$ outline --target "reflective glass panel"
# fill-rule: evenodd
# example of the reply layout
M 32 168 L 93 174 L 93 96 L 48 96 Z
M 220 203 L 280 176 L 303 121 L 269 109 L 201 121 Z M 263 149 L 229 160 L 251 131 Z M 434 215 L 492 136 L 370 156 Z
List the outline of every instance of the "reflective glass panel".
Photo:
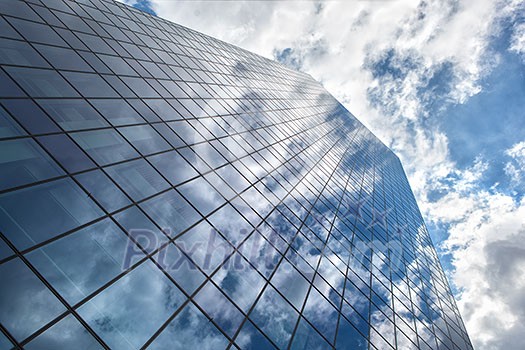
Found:
M 20 342 L 61 313 L 65 311 L 64 307 L 59 301 L 31 271 L 20 259 L 15 259 L 0 265 L 0 279 L 2 283 L 2 288 L 0 288 L 0 323 Z
M 8 64 L 29 66 L 36 67 L 49 67 L 46 61 L 27 43 L 16 40 L 12 40 L 8 39 L 0 38 L 0 64 Z
M 109 219 L 105 219 L 58 240 L 28 254 L 27 258 L 51 284 L 72 306 L 123 271 L 122 267 L 128 251 L 135 251 L 134 243 L 128 240 L 125 234 Z M 75 251 L 68 249 L 68 247 L 76 247 Z
M 63 74 L 70 83 L 85 97 L 118 97 L 117 93 L 97 74 L 84 73 L 76 72 L 64 72 Z
M 102 212 L 71 179 L 61 179 L 0 195 L 0 230 L 17 248 L 24 249 L 84 224 L 102 215 Z
M 86 170 L 96 166 L 79 147 L 65 134 L 59 134 L 57 135 L 51 135 L 39 137 L 37 139 L 49 153 L 51 153 L 56 160 L 70 173 Z
M 139 156 L 139 154 L 114 130 L 102 130 L 98 131 L 91 131 L 71 134 L 74 140 L 100 165 L 105 165 L 125 160 Z
M 143 125 L 141 126 L 136 126 L 124 127 L 119 129 L 126 139 L 134 146 L 144 155 L 164 151 L 170 148 L 169 144 L 149 125 Z
M 12 25 L 21 33 L 23 37 L 29 41 L 38 43 L 42 43 L 61 46 L 66 46 L 66 44 L 60 37 L 52 28 L 46 25 L 15 18 L 7 18 L 8 22 Z
M 161 227 L 167 230 L 170 236 L 176 235 L 196 222 L 200 217 L 196 211 L 190 206 L 188 202 L 181 197 L 176 191 L 171 190 L 145 201 L 140 205 L 157 223 Z
M 131 203 L 131 202 L 119 188 L 110 180 L 106 174 L 99 170 L 94 170 L 89 172 L 80 174 L 75 177 L 92 197 L 97 201 L 109 212 L 116 210 Z
M 106 343 L 113 349 L 140 348 L 153 334 L 177 309 L 186 298 L 175 285 L 154 265 L 150 261 L 146 261 L 137 268 L 123 277 L 107 289 L 79 309 L 79 313 Z
M 1 100 L 2 105 L 6 108 L 21 125 L 31 133 L 38 134 L 61 131 L 56 125 L 33 101 L 24 99 L 8 100 Z
M 38 104 L 66 131 L 96 128 L 109 126 L 109 124 L 101 117 L 99 113 L 84 100 L 77 99 L 59 100 L 45 99 L 47 100 L 37 100 Z
M 132 108 L 130 106 L 125 100 L 117 99 L 94 99 L 90 101 L 95 107 L 112 125 L 117 126 L 132 124 L 144 123 L 144 119 Z
M 20 136 L 25 134 L 24 130 L 19 126 L 16 122 L 5 110 L 5 109 L 0 107 L 0 138 L 4 138 L 16 136 Z
M 192 349 L 192 348 L 211 349 L 219 349 L 226 348 L 228 344 L 228 340 L 224 336 L 210 321 L 210 319 L 200 312 L 193 304 L 188 304 L 181 312 L 151 344 L 147 349 L 157 349 L 159 350 L 169 348 Z
M 78 93 L 73 88 L 59 73 L 53 70 L 38 69 L 32 68 L 7 67 L 5 68 L 17 83 L 28 93 L 34 97 L 79 97 Z
M 102 347 L 96 340 L 80 323 L 74 316 L 68 315 L 63 319 L 23 347 L 28 350 L 47 349 L 70 349 L 87 350 L 102 349 Z
M 92 68 L 73 50 L 59 47 L 55 47 L 46 45 L 35 45 L 36 49 L 57 69 L 73 70 L 88 71 L 92 71 Z
M 0 141 L 0 189 L 5 189 L 17 186 L 28 184 L 36 181 L 43 180 L 64 174 L 60 168 L 38 144 L 31 139 L 19 139 L 17 140 L 8 140 Z
M 129 162 L 123 163 L 106 168 L 107 173 L 113 178 L 134 201 L 138 201 L 168 188 L 169 188 L 169 184 L 162 178 L 156 170 L 143 159 L 139 159 Z

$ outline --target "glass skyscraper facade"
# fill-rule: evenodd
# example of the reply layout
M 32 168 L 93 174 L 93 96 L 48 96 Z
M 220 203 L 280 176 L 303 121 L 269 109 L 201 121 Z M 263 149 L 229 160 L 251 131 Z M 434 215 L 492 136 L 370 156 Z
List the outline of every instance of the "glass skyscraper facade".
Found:
M 109 0 L 1 0 L 0 6 L 0 349 L 194 349 L 285 349 L 472 349 L 471 345 L 439 261 L 398 158 L 310 76 L 202 34 Z

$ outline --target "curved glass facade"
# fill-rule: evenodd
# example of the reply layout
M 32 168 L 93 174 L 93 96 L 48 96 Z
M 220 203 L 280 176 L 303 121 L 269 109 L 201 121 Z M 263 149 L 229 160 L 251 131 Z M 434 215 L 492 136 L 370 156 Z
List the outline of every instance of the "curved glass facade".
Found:
M 235 348 L 246 349 L 473 349 L 399 159 L 310 76 L 207 36 L 109 0 L 12 0 L 0 2 L 0 349 L 141 349 Z

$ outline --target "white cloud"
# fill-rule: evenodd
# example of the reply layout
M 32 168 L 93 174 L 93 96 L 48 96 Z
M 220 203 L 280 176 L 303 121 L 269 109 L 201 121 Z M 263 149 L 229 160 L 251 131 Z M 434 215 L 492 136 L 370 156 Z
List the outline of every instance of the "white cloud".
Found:
M 506 174 L 510 177 L 511 181 L 514 185 L 519 185 L 525 176 L 525 141 L 517 143 L 507 150 L 504 153 L 512 159 L 506 163 L 504 170 Z
M 525 62 L 525 23 L 521 23 L 516 25 L 515 24 L 514 28 L 511 41 L 510 50 L 511 51 L 515 52 L 520 55 Z
M 427 220 L 449 226 L 450 237 L 445 244 L 453 258 L 453 282 L 462 292 L 458 297 L 459 306 L 474 344 L 481 349 L 510 349 L 524 347 L 520 335 L 524 333 L 523 297 L 513 280 L 523 279 L 523 251 L 518 250 L 524 237 L 523 221 L 525 204 L 495 190 L 480 190 L 477 186 L 483 173 L 490 165 L 477 158 L 467 170 L 459 170 L 450 157 L 447 135 L 438 128 L 439 107 L 451 103 L 464 103 L 482 90 L 481 81 L 499 62 L 498 54 L 490 51 L 489 41 L 502 30 L 502 18 L 510 18 L 515 22 L 524 0 L 502 1 L 485 0 L 439 1 L 333 1 L 327 2 L 273 1 L 171 1 L 151 0 L 154 10 L 163 17 L 255 52 L 270 58 L 288 48 L 287 58 L 319 81 L 368 127 L 400 156 L 419 204 Z M 512 157 L 504 171 L 514 179 L 523 176 L 524 148 L 509 149 L 507 156 Z M 509 49 L 523 55 L 525 51 L 524 25 L 515 24 Z M 437 201 L 429 201 L 429 192 L 438 190 L 446 194 Z M 375 75 L 374 70 L 380 69 L 387 64 L 391 74 Z
M 445 245 L 452 252 L 454 263 L 453 283 L 462 290 L 458 298 L 458 303 L 468 330 L 476 347 L 480 349 L 523 349 L 523 339 L 521 335 L 525 333 L 525 300 L 523 293 L 525 286 L 525 250 L 522 245 L 525 238 L 525 200 L 518 203 L 508 196 L 483 192 L 472 196 L 462 205 L 469 206 L 468 213 L 462 221 L 452 226 L 450 230 L 450 236 Z

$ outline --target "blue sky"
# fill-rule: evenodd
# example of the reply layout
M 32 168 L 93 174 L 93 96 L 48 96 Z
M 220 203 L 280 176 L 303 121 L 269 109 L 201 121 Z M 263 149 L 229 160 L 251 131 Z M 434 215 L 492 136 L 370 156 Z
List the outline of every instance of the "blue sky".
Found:
M 401 158 L 421 210 L 451 282 L 469 334 L 477 349 L 521 349 L 525 346 L 522 336 L 525 332 L 525 222 L 525 6 L 524 0 L 436 1 L 295 1 L 278 2 L 256 1 L 193 1 L 127 0 L 139 8 L 158 13 L 165 18 L 237 45 L 311 74 Z

